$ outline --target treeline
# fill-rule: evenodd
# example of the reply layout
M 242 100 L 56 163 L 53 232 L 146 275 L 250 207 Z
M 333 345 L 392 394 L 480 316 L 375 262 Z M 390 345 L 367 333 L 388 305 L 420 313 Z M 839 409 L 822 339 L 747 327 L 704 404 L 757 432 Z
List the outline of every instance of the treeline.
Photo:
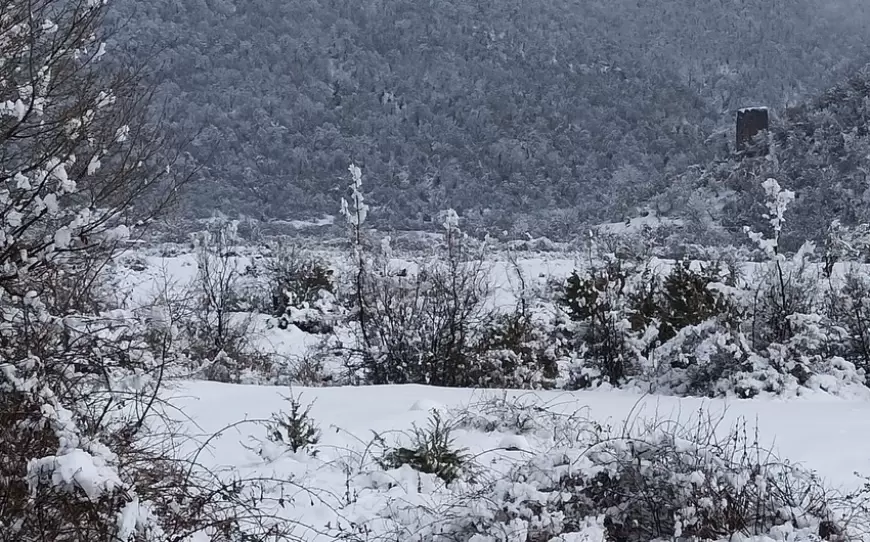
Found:
M 583 222 L 618 219 L 667 185 L 691 164 L 708 162 L 729 139 L 733 109 L 756 101 L 777 107 L 829 84 L 868 52 L 860 5 L 850 6 L 849 16 L 809 0 L 668 1 L 645 5 L 630 1 L 559 0 L 543 4 L 518 2 L 477 3 L 460 0 L 425 2 L 365 0 L 358 2 L 295 0 L 290 2 L 213 0 L 137 2 L 118 0 L 114 17 L 124 23 L 111 46 L 135 57 L 155 56 L 162 66 L 156 81 L 175 130 L 196 135 L 190 153 L 203 167 L 202 182 L 189 202 L 189 213 L 210 214 L 214 209 L 261 218 L 287 218 L 335 211 L 347 163 L 360 163 L 368 173 L 382 223 L 402 227 L 426 227 L 440 209 L 455 208 L 474 225 L 556 235 Z

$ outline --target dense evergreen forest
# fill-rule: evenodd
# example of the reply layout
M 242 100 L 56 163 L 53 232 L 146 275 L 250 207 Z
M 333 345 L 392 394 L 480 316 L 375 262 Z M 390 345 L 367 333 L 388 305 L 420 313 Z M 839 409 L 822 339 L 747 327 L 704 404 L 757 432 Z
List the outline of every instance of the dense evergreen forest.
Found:
M 158 96 L 166 102 L 172 127 L 183 134 L 195 134 L 190 153 L 202 168 L 187 211 L 200 217 L 218 211 L 261 219 L 305 218 L 335 211 L 351 161 L 362 166 L 378 219 L 394 227 L 426 227 L 441 209 L 453 207 L 472 224 L 493 229 L 555 233 L 582 223 L 622 219 L 653 198 L 672 193 L 669 187 L 704 184 L 685 177 L 693 164 L 718 164 L 731 152 L 734 110 L 745 105 L 766 104 L 779 114 L 853 75 L 870 57 L 867 9 L 860 0 L 676 0 L 551 0 L 546 2 L 455 0 L 426 1 L 256 0 L 116 0 L 114 18 L 120 28 L 110 47 L 134 58 L 157 58 Z
M 796 199 L 791 206 L 791 217 L 787 237 L 793 249 L 806 239 L 821 240 L 834 222 L 853 227 L 870 223 L 870 84 L 870 69 L 863 68 L 818 96 L 783 112 L 771 126 L 765 141 L 756 142 L 770 150 L 768 154 L 747 158 L 734 152 L 698 167 L 694 167 L 671 179 L 667 189 L 652 199 L 653 206 L 665 214 L 687 218 L 691 237 L 727 242 L 742 236 L 742 226 L 766 221 L 762 180 L 775 178 L 795 193 Z

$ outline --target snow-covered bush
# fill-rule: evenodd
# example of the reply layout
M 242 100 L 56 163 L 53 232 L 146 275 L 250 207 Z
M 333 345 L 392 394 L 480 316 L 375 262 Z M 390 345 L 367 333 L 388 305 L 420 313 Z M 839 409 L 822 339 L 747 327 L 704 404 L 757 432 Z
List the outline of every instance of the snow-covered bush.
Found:
M 679 262 L 664 277 L 653 260 L 638 263 L 634 260 L 613 256 L 603 264 L 592 266 L 582 273 L 576 271 L 569 276 L 559 300 L 573 324 L 566 327 L 581 357 L 611 384 L 618 385 L 628 378 L 642 376 L 652 370 L 655 359 L 652 354 L 656 347 L 676 337 L 683 328 L 698 325 L 729 312 L 729 307 L 723 297 L 709 287 L 721 278 L 718 265 L 694 268 L 687 262 Z M 575 383 L 580 384 L 583 376 L 592 374 L 587 370 L 575 378 Z
M 316 335 L 324 335 L 332 333 L 335 329 L 336 323 L 343 315 L 344 311 L 342 306 L 338 305 L 333 294 L 322 289 L 319 298 L 313 302 L 298 302 L 290 294 L 285 297 L 284 312 L 277 318 L 277 324 L 280 329 L 287 329 L 291 325 L 306 333 Z
M 491 369 L 489 373 L 481 376 L 480 387 L 524 389 L 553 388 L 559 376 L 558 357 L 560 347 L 552 332 L 548 332 L 545 325 L 535 320 L 533 315 L 519 307 L 514 311 L 496 314 L 483 330 L 480 343 L 474 347 L 480 352 L 482 367 Z
M 558 471 L 546 491 L 562 493 L 563 505 L 555 504 L 555 509 L 564 514 L 562 524 L 582 524 L 588 519 L 602 516 L 608 538 L 639 542 L 651 540 L 686 537 L 703 540 L 724 540 L 736 535 L 769 535 L 777 531 L 803 531 L 810 536 L 836 529 L 828 495 L 821 483 L 810 473 L 777 460 L 748 436 L 744 428 L 737 428 L 727 435 L 716 435 L 716 424 L 697 423 L 685 428 L 666 423 L 653 423 L 636 435 L 622 435 L 593 444 L 586 450 L 582 461 L 571 469 Z
M 271 303 L 271 314 L 278 319 L 278 325 L 282 330 L 292 325 L 308 334 L 327 334 L 333 331 L 341 309 L 336 302 L 336 286 L 332 270 L 326 261 L 286 242 L 271 243 L 266 265 L 266 271 Z
M 786 220 L 786 210 L 794 196 L 769 178 L 762 186 L 767 196 L 769 233 L 761 234 L 746 230 L 763 256 L 762 262 L 740 279 L 711 286 L 727 295 L 730 315 L 717 334 L 716 348 L 701 348 L 697 352 L 720 360 L 722 379 L 711 388 L 707 385 L 708 395 L 736 394 L 741 397 L 751 397 L 761 393 L 784 395 L 800 394 L 804 390 L 816 390 L 837 394 L 863 393 L 867 366 L 863 353 L 863 311 L 865 293 L 860 276 L 852 271 L 834 273 L 837 262 L 844 257 L 857 258 L 864 244 L 864 228 L 852 228 L 848 232 L 834 224 L 827 240 L 824 254 L 817 256 L 814 244 L 806 242 L 792 255 L 785 255 L 781 248 Z
M 861 382 L 863 378 L 855 366 L 840 358 L 846 337 L 843 326 L 837 324 L 826 309 L 824 291 L 832 286 L 830 280 L 825 284 L 822 265 L 813 260 L 815 245 L 810 242 L 804 243 L 794 255 L 786 256 L 781 249 L 787 209 L 795 194 L 781 188 L 776 179 L 768 179 L 762 185 L 767 195 L 769 233 L 763 234 L 744 229 L 766 258 L 738 295 L 735 303 L 742 303 L 745 315 L 738 328 L 750 354 L 748 358 L 751 369 L 744 374 L 742 387 L 746 390 L 754 389 L 753 394 L 762 391 L 779 394 L 787 393 L 796 388 L 808 387 L 832 391 Z M 831 263 L 829 254 L 824 267 Z
M 753 397 L 760 394 L 793 395 L 809 389 L 841 394 L 859 390 L 865 377 L 864 328 L 865 289 L 858 276 L 833 277 L 824 269 L 833 266 L 830 253 L 824 264 L 814 261 L 814 245 L 807 243 L 793 255 L 783 255 L 780 242 L 786 221 L 786 209 L 794 196 L 771 178 L 763 184 L 768 197 L 768 232 L 764 234 L 746 230 L 762 257 L 761 263 L 746 264 L 746 272 L 714 262 L 669 262 L 636 256 L 606 254 L 583 271 L 570 275 L 559 300 L 571 322 L 561 326 L 575 348 L 561 363 L 570 371 L 569 386 L 579 387 L 606 383 L 681 395 Z
M 682 330 L 691 326 L 696 326 L 715 318 L 736 318 L 735 308 L 729 304 L 728 298 L 712 286 L 729 281 L 718 262 L 693 266 L 687 260 L 677 263 L 662 281 L 660 288 L 660 298 L 655 301 L 650 321 L 655 320 L 660 322 L 658 338 L 660 342 L 665 342 L 673 338 Z
M 122 327 L 109 320 L 80 317 L 71 322 L 52 315 L 33 297 L 30 305 L 14 307 L 8 302 L 4 303 L 6 338 L 3 350 L 4 363 L 0 364 L 0 500 L 1 529 L 11 540 L 60 539 L 72 532 L 82 540 L 92 536 L 123 536 L 126 541 L 138 531 L 157 530 L 157 525 L 149 521 L 147 510 L 141 508 L 135 485 L 139 472 L 126 468 L 122 461 L 134 449 L 135 419 L 118 415 L 121 401 L 140 401 L 151 392 L 148 378 L 137 378 L 137 374 L 153 368 L 148 358 L 135 355 L 144 353 L 111 340 Z M 117 525 L 130 504 L 131 533 L 118 533 Z M 101 422 L 100 410 L 109 415 Z M 138 524 L 140 512 L 145 523 Z
M 732 392 L 741 397 L 749 397 L 757 395 L 757 391 L 744 390 L 735 385 L 734 379 L 740 379 L 745 372 L 751 372 L 753 366 L 749 360 L 751 353 L 739 333 L 730 330 L 715 318 L 699 324 L 687 326 L 679 330 L 675 336 L 657 348 L 653 354 L 657 365 L 653 385 L 657 392 L 679 395 L 702 396 L 714 396 L 727 395 Z
M 576 330 L 569 330 L 577 335 L 576 347 L 581 351 L 581 355 L 611 384 L 618 384 L 625 378 L 634 374 L 636 365 L 628 348 L 628 341 L 631 325 L 628 319 L 631 306 L 626 289 L 629 285 L 630 272 L 625 268 L 628 262 L 615 258 L 599 267 L 594 267 L 581 274 L 576 271 L 567 279 L 564 291 L 559 301 L 564 306 L 569 317 L 576 325 Z
M 512 254 L 509 258 L 510 272 L 508 279 L 517 300 L 512 310 L 502 309 L 497 312 L 482 333 L 481 348 L 492 361 L 494 378 L 488 383 L 488 387 L 529 389 L 552 388 L 558 385 L 560 376 L 559 359 L 565 352 L 564 344 L 556 328 L 552 308 L 548 301 L 552 296 L 547 283 L 535 284 L 527 278 L 527 273 Z
M 455 420 L 444 425 L 491 433 L 501 440 L 497 449 L 480 453 L 478 466 L 471 457 L 465 457 L 472 476 L 459 476 L 443 487 L 421 476 L 413 483 L 391 470 L 390 502 L 370 524 L 391 526 L 389 539 L 482 542 L 581 540 L 644 542 L 651 540 L 685 539 L 717 541 L 756 536 L 777 540 L 848 540 L 860 535 L 870 516 L 866 508 L 867 490 L 845 495 L 826 487 L 813 473 L 780 460 L 759 444 L 759 436 L 748 431 L 744 421 L 728 428 L 722 419 L 701 415 L 685 423 L 660 419 L 632 419 L 618 432 L 591 422 L 583 412 L 559 413 L 540 402 L 497 398 L 480 402 L 453 414 Z M 407 457 L 417 457 L 408 449 Z M 404 486 L 407 495 L 398 494 Z
M 483 251 L 459 229 L 459 218 L 454 211 L 445 212 L 443 240 L 433 255 L 416 262 L 418 271 L 394 267 L 388 238 L 375 248 L 367 238 L 362 226 L 367 210 L 361 191 L 361 172 L 352 166 L 354 203 L 352 209 L 346 202 L 342 208 L 349 225 L 353 258 L 350 290 L 344 297 L 351 305 L 357 340 L 348 361 L 349 369 L 370 384 L 420 383 L 456 387 L 477 387 L 482 386 L 539 387 L 555 377 L 555 362 L 530 316 L 519 311 L 514 314 L 500 315 L 487 304 L 491 294 L 490 273 Z
M 272 314 L 277 317 L 285 316 L 289 307 L 300 307 L 304 304 L 312 305 L 320 301 L 324 293 L 335 294 L 333 271 L 325 261 L 307 253 L 295 246 L 285 243 L 276 243 L 271 247 L 267 270 L 272 302 Z
M 826 318 L 827 331 L 834 339 L 827 342 L 826 346 L 829 351 L 856 365 L 864 373 L 865 379 L 870 373 L 870 309 L 870 283 L 865 266 L 870 247 L 870 223 L 848 228 L 835 221 L 831 226 L 825 240 L 824 265 L 825 279 L 823 289 L 825 309 L 823 313 Z
M 81 283 L 65 274 L 76 272 L 77 252 L 103 253 L 130 233 L 124 224 L 132 217 L 127 203 L 157 186 L 154 164 L 146 150 L 160 147 L 144 121 L 137 78 L 112 78 L 97 62 L 104 51 L 97 37 L 104 8 L 96 2 L 4 2 L 0 22 L 0 147 L 4 156 L 0 187 L 0 325 L 0 535 L 5 540 L 149 539 L 160 536 L 161 526 L 146 497 L 148 487 L 137 487 L 140 472 L 127 463 L 136 432 L 135 420 L 118 418 L 118 404 L 148 393 L 139 372 L 153 367 L 150 360 L 127 348 L 110 318 L 73 313 L 94 308 L 89 294 L 94 273 L 84 272 Z M 142 219 L 152 209 L 142 200 Z
M 771 343 L 784 344 L 796 334 L 792 324 L 792 317 L 799 314 L 808 314 L 812 312 L 817 292 L 818 274 L 813 272 L 817 267 L 810 264 L 810 257 L 815 248 L 812 243 L 805 243 L 796 254 L 789 258 L 781 251 L 781 240 L 785 223 L 785 211 L 794 198 L 794 193 L 782 189 L 775 179 L 769 179 L 762 184 L 768 197 L 767 203 L 770 231 L 767 235 L 752 231 L 748 226 L 744 229 L 766 257 L 759 274 L 754 280 L 756 286 L 751 308 L 751 317 L 754 323 L 750 337 L 755 348 L 761 348 Z
M 538 396 L 531 393 L 527 396 L 509 397 L 506 393 L 500 396 L 487 398 L 451 412 L 453 419 L 453 426 L 458 429 L 474 430 L 486 433 L 498 433 L 542 439 L 548 441 L 552 439 L 557 446 L 564 447 L 582 446 L 597 441 L 598 437 L 605 429 L 600 423 L 590 419 L 587 412 L 583 411 L 563 413 L 555 412 L 545 404 L 540 404 Z
M 340 376 L 344 365 L 344 352 L 338 340 L 333 336 L 325 339 L 316 344 L 309 347 L 302 355 L 293 357 L 285 362 L 288 381 L 293 384 L 308 387 L 315 387 L 329 385 L 336 385 L 353 384 L 354 382 L 341 380 Z
M 850 270 L 844 274 L 839 284 L 831 288 L 828 293 L 828 315 L 837 330 L 841 331 L 844 339 L 840 342 L 841 348 L 837 351 L 846 359 L 854 363 L 866 373 L 870 375 L 870 279 L 863 273 L 857 270 Z
M 107 254 L 105 249 L 95 253 L 90 251 L 76 252 L 66 255 L 61 262 L 47 262 L 37 284 L 31 285 L 45 304 L 51 306 L 51 311 L 56 314 L 96 313 L 118 308 L 123 305 L 123 296 L 126 292 L 119 291 L 113 283 L 116 279 L 111 276 L 112 264 L 107 262 Z

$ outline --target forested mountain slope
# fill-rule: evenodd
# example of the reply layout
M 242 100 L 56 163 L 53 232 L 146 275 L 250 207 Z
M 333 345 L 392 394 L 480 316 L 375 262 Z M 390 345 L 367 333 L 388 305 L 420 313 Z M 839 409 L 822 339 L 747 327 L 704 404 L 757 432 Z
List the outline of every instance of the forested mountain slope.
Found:
M 396 226 L 425 226 L 436 211 L 452 206 L 475 223 L 507 228 L 521 218 L 522 228 L 541 229 L 558 208 L 565 223 L 619 218 L 635 204 L 664 189 L 668 180 L 692 164 L 708 162 L 731 135 L 733 109 L 756 102 L 779 107 L 828 85 L 868 58 L 869 39 L 862 2 L 809 0 L 549 0 L 545 2 L 449 0 L 429 1 L 341 0 L 116 0 L 115 18 L 126 21 L 112 46 L 138 58 L 156 53 L 161 63 L 158 92 L 168 103 L 171 122 L 179 131 L 198 134 L 191 152 L 203 166 L 203 179 L 189 200 L 191 212 L 209 213 L 214 209 L 261 218 L 286 218 L 334 211 L 349 162 L 363 166 L 372 202 L 384 207 L 376 215 Z
M 774 117 L 768 137 L 769 155 L 745 158 L 733 153 L 719 158 L 701 168 L 693 168 L 677 178 L 665 193 L 655 200 L 659 209 L 668 214 L 694 219 L 694 226 L 702 229 L 705 239 L 712 240 L 711 233 L 718 233 L 724 239 L 742 236 L 743 225 L 756 226 L 764 222 L 765 205 L 761 185 L 766 178 L 774 178 L 784 187 L 795 192 L 796 201 L 790 206 L 785 234 L 792 240 L 792 248 L 805 239 L 822 240 L 834 220 L 847 227 L 870 223 L 870 89 L 870 68 L 864 68 L 818 96 L 798 106 L 786 109 Z

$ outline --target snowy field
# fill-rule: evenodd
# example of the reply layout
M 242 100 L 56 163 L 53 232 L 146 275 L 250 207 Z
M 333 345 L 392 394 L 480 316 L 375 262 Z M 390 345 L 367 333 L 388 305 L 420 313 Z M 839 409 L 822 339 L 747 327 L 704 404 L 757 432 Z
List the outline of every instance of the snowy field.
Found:
M 181 293 L 195 283 L 197 275 L 197 257 L 188 249 L 167 256 L 156 249 L 127 251 L 118 258 L 120 264 L 115 291 L 118 295 L 117 304 L 129 309 L 154 306 L 155 301 Z M 513 267 L 515 262 L 522 271 L 529 291 L 540 292 L 547 288 L 547 281 L 555 278 L 561 281 L 582 264 L 580 255 L 547 255 L 528 253 L 517 255 L 513 263 L 504 255 L 488 264 L 492 295 L 490 302 L 494 307 L 511 308 L 517 301 L 516 294 L 520 287 Z M 293 359 L 303 356 L 307 350 L 318 342 L 320 338 L 303 333 L 294 327 L 279 330 L 267 315 L 254 314 L 250 332 L 254 346 L 284 359 Z M 243 270 L 255 262 L 263 263 L 256 250 L 242 250 L 234 262 L 236 269 Z M 340 269 L 346 262 L 346 257 L 336 251 L 320 250 L 314 254 Z M 417 264 L 409 259 L 395 258 L 391 265 L 416 272 Z M 247 314 L 238 314 L 239 318 L 248 318 Z
M 860 481 L 856 474 L 870 474 L 870 456 L 865 435 L 870 435 L 870 402 L 830 398 L 787 400 L 727 400 L 647 396 L 615 391 L 544 392 L 507 392 L 509 396 L 542 405 L 556 412 L 586 411 L 592 419 L 614 426 L 622 426 L 627 420 L 648 419 L 682 420 L 690 425 L 700 412 L 722 420 L 722 429 L 727 430 L 742 419 L 758 429 L 763 444 L 781 457 L 816 471 L 835 487 L 852 487 Z M 285 397 L 291 393 L 313 404 L 312 415 L 325 428 L 323 448 L 353 449 L 361 441 L 368 441 L 372 431 L 383 432 L 409 429 L 414 423 L 425 424 L 429 409 L 462 409 L 490 397 L 502 397 L 502 391 L 449 389 L 415 385 L 295 389 L 200 382 L 182 382 L 172 391 L 173 403 L 189 418 L 191 434 L 209 435 L 232 423 L 247 419 L 267 419 L 272 413 L 285 408 Z M 210 455 L 215 465 L 238 466 L 256 463 L 257 459 L 244 451 L 247 438 L 256 431 L 232 430 L 216 442 Z M 480 452 L 492 443 L 473 432 L 461 432 L 456 435 L 459 444 Z M 321 460 L 333 455 L 325 451 Z
M 256 442 L 264 437 L 264 429 L 254 422 L 223 429 L 241 420 L 261 420 L 286 407 L 285 399 L 290 389 L 194 382 L 177 384 L 172 402 L 188 419 L 189 434 L 205 439 L 222 430 L 220 438 L 211 441 L 202 458 L 205 463 L 221 471 L 293 480 L 300 485 L 292 505 L 282 512 L 289 518 L 307 526 L 298 533 L 306 540 L 330 540 L 339 536 L 328 527 L 363 523 L 373 529 L 372 536 L 402 531 L 395 513 L 403 504 L 436 508 L 448 491 L 436 477 L 418 475 L 407 469 L 382 471 L 365 456 L 374 432 L 387 435 L 425 425 L 431 409 L 460 412 L 490 397 L 501 397 L 501 392 L 411 386 L 293 389 L 292 394 L 313 405 L 311 414 L 323 430 L 316 456 L 283 452 L 267 459 L 257 452 Z M 645 419 L 680 421 L 688 425 L 708 417 L 719 420 L 723 432 L 746 420 L 751 432 L 757 427 L 761 442 L 780 457 L 817 472 L 830 487 L 852 490 L 862 482 L 854 473 L 870 473 L 870 458 L 866 446 L 866 435 L 870 434 L 870 403 L 835 399 L 809 399 L 793 401 L 756 400 L 736 401 L 667 398 L 612 392 L 513 392 L 525 404 L 538 404 L 559 413 L 581 412 L 586 417 L 614 427 L 641 423 Z M 496 470 L 512 463 L 527 461 L 554 446 L 554 437 L 457 429 L 454 433 L 456 445 L 468 450 L 478 464 Z M 413 533 L 405 532 L 405 540 L 414 540 Z M 320 535 L 307 527 L 323 529 Z
M 172 255 L 161 255 L 159 249 L 131 250 L 121 255 L 118 259 L 122 264 L 118 291 L 124 292 L 124 303 L 131 306 L 148 304 L 169 285 L 177 290 L 193 282 L 197 274 L 196 256 L 188 249 Z M 574 270 L 583 267 L 588 257 L 580 254 L 546 254 L 531 252 L 518 252 L 510 255 L 522 271 L 531 288 L 541 288 L 549 278 L 564 279 Z M 492 262 L 488 266 L 496 305 L 508 305 L 514 303 L 518 284 L 512 262 L 506 253 L 494 253 Z M 347 255 L 335 250 L 321 249 L 312 253 L 340 268 L 347 261 Z M 237 257 L 236 264 L 241 271 L 258 259 L 255 251 L 249 250 Z M 412 271 L 416 270 L 416 265 L 412 260 L 396 257 L 391 264 L 397 268 L 407 268 Z M 131 269 L 132 262 L 138 262 L 139 266 Z
M 171 381 L 165 394 L 168 414 L 180 423 L 184 451 L 198 451 L 199 462 L 223 477 L 271 480 L 261 506 L 298 525 L 297 533 L 301 540 L 372 540 L 423 541 L 436 540 L 452 515 L 487 515 L 486 506 L 472 497 L 489 485 L 495 486 L 515 468 L 540 462 L 545 471 L 555 454 L 577 453 L 580 461 L 585 444 L 579 440 L 572 451 L 571 433 L 584 423 L 597 423 L 620 434 L 659 423 L 689 428 L 713 426 L 722 439 L 737 430 L 779 459 L 817 473 L 828 488 L 852 492 L 864 483 L 861 475 L 870 474 L 870 454 L 865 447 L 870 430 L 870 403 L 855 396 L 844 398 L 811 391 L 796 399 L 767 398 L 748 400 L 706 399 L 667 397 L 612 390 L 584 391 L 522 391 L 451 389 L 415 385 L 313 388 L 232 384 L 184 380 Z M 378 461 L 379 445 L 406 445 L 414 428 L 427 426 L 436 411 L 452 426 L 452 445 L 465 453 L 478 476 L 448 485 L 435 475 L 418 473 L 409 467 L 389 468 Z M 163 254 L 137 251 L 124 255 L 118 291 L 127 292 L 122 303 L 129 308 L 147 306 L 164 291 L 182 288 L 196 277 L 196 257 L 188 253 Z M 512 259 L 494 258 L 491 267 L 495 304 L 508 306 L 516 302 L 515 262 L 527 277 L 526 288 L 541 289 L 553 278 L 562 279 L 581 264 L 581 256 L 526 253 Z M 310 418 L 319 431 L 318 443 L 295 453 L 267 439 L 267 423 L 275 413 L 287 412 L 289 395 L 310 407 Z M 259 347 L 291 360 L 300 357 L 319 340 L 295 328 L 277 329 L 266 315 L 258 315 L 251 330 Z M 496 403 L 523 405 L 524 412 L 534 418 L 529 424 L 496 423 L 500 415 L 487 409 Z M 478 540 L 527 540 L 517 531 Z M 489 429 L 466 422 L 471 414 L 494 422 Z M 557 541 L 601 539 L 591 527 L 581 538 L 552 538 Z M 239 269 L 246 268 L 257 257 L 251 253 L 238 257 Z M 396 266 L 414 264 L 397 258 Z M 561 426 L 559 420 L 573 420 Z

